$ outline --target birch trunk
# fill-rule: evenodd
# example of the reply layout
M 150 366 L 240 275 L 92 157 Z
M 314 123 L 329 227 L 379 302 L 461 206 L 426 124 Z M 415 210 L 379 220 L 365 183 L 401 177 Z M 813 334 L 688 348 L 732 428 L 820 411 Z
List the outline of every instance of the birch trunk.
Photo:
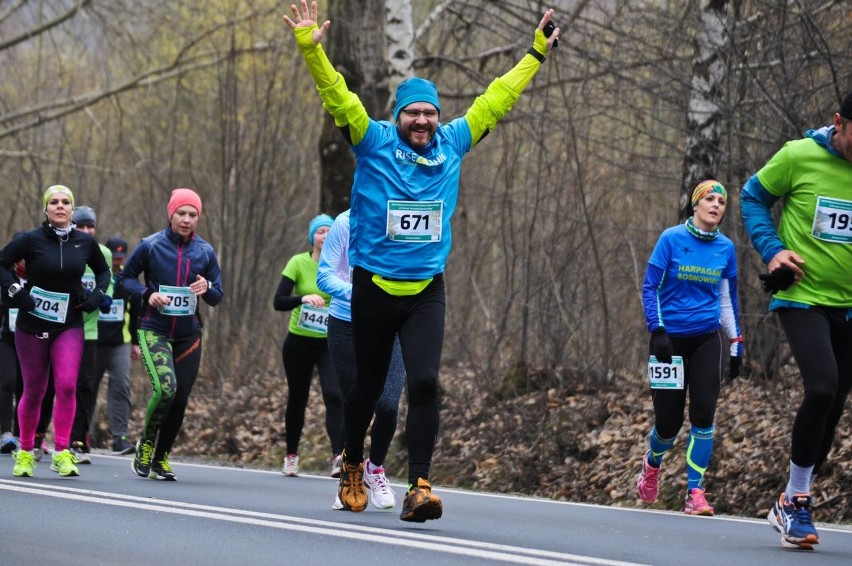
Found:
M 700 180 L 718 177 L 722 155 L 720 143 L 723 114 L 720 102 L 727 73 L 727 57 L 729 38 L 727 31 L 727 10 L 728 0 L 702 0 L 700 27 L 695 40 L 695 53 L 692 70 L 691 91 L 687 121 L 687 137 L 684 151 L 683 176 L 680 199 L 680 221 L 692 216 L 692 209 L 690 205 L 691 192 Z
M 389 83 L 388 88 L 390 93 L 394 92 L 399 84 L 414 75 L 412 65 L 414 57 L 414 32 L 412 18 L 411 0 L 385 0 L 386 19 L 387 60 L 389 72 Z M 385 114 L 390 115 L 393 102 L 393 97 L 389 96 Z

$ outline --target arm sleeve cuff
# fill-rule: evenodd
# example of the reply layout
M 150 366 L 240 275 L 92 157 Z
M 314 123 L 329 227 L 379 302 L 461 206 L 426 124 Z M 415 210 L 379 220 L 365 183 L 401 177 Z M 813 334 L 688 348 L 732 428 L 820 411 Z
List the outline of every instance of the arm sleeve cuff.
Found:
M 356 145 L 363 139 L 369 124 L 369 117 L 366 110 L 357 95 L 349 90 L 342 75 L 337 73 L 335 82 L 329 86 L 323 88 L 317 87 L 325 109 L 334 119 L 336 126 L 341 128 L 349 126 L 349 138 L 352 144 Z
M 312 32 L 318 28 L 316 25 L 310 28 L 299 28 L 294 31 L 297 43 L 307 65 L 309 71 L 317 87 L 322 88 L 333 85 L 337 77 L 337 73 L 320 44 L 313 44 L 312 37 Z

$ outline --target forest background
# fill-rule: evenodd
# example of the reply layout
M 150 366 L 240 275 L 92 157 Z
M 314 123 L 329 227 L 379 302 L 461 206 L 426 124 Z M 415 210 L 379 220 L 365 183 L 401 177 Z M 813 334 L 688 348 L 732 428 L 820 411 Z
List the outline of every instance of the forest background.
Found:
M 319 13 L 333 21 L 325 49 L 374 117 L 388 118 L 396 84 L 417 73 L 440 86 L 444 122 L 465 112 L 475 96 L 525 54 L 544 9 L 554 7 L 561 40 L 512 111 L 465 161 L 446 277 L 448 293 L 441 428 L 433 473 L 435 483 L 580 501 L 636 506 L 633 484 L 652 416 L 645 378 L 647 335 L 641 305 L 641 284 L 648 256 L 661 230 L 686 218 L 688 195 L 699 180 L 716 177 L 729 189 L 730 199 L 722 230 L 737 245 L 745 365 L 741 378 L 724 388 L 717 418 L 717 442 L 706 485 L 719 512 L 761 515 L 784 483 L 791 421 L 800 398 L 797 371 L 757 277 L 764 268 L 744 233 L 739 210 L 739 188 L 786 141 L 829 122 L 852 83 L 852 11 L 844 0 L 634 0 L 325 0 Z M 216 247 L 227 297 L 216 310 L 203 306 L 205 350 L 202 368 L 176 454 L 196 454 L 242 465 L 280 466 L 286 389 L 279 352 L 288 316 L 273 311 L 271 301 L 286 259 L 306 249 L 307 221 L 319 212 L 335 214 L 347 208 L 353 156 L 324 112 L 286 23 L 290 2 L 267 0 L 1 0 L 0 22 L 0 240 L 41 221 L 40 194 L 51 184 L 65 184 L 98 213 L 98 237 L 120 234 L 132 244 L 166 225 L 165 205 L 173 187 L 195 187 L 206 204 L 198 232 Z M 816 483 L 817 503 L 831 519 L 849 520 L 852 441 L 847 410 L 828 468 Z M 328 462 L 321 401 L 314 390 L 303 447 L 303 465 L 323 472 Z M 684 483 L 681 439 L 668 463 L 659 508 L 680 509 Z M 392 474 L 405 476 L 404 437 L 399 432 L 387 466 Z M 149 387 L 139 367 L 134 370 L 137 428 Z

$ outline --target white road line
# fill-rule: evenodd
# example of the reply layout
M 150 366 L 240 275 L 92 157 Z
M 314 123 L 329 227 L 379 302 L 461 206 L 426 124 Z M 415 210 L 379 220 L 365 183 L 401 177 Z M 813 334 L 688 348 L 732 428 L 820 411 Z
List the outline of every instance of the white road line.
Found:
M 513 563 L 549 566 L 569 564 L 603 566 L 638 566 L 634 563 L 543 550 L 430 535 L 426 533 L 414 533 L 298 517 L 164 500 L 105 492 L 0 479 L 0 490 L 10 491 L 133 509 L 161 512 L 314 534 L 398 546 L 432 550 L 438 552 Z

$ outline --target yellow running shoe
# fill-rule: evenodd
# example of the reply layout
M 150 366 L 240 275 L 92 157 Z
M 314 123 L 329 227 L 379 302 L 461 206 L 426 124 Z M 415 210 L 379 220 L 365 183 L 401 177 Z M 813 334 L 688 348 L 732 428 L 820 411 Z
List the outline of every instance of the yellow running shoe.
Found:
M 36 464 L 34 455 L 32 451 L 18 450 L 13 456 L 15 463 L 13 469 L 13 476 L 20 477 L 32 477 Z
M 77 460 L 73 453 L 70 450 L 66 449 L 60 452 L 54 452 L 52 456 L 52 460 L 50 468 L 53 471 L 64 477 L 75 476 L 79 476 L 79 471 L 76 466 Z

